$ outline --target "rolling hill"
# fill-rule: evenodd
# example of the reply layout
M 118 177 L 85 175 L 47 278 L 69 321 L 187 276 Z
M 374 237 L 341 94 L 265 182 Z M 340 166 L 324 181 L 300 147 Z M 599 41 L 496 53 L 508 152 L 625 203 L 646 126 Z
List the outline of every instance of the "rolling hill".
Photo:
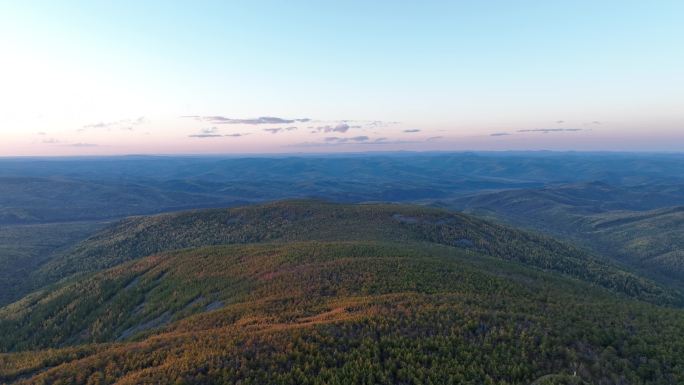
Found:
M 72 222 L 66 223 L 39 224 L 6 226 L 0 225 L 0 307 L 21 298 L 21 294 L 33 289 L 29 277 L 45 263 L 102 228 L 105 223 L 97 222 Z
M 561 242 L 461 214 L 427 207 L 378 204 L 351 205 L 299 199 L 238 208 L 204 210 L 129 218 L 104 229 L 44 264 L 36 277 L 53 281 L 0 310 L 0 383 L 41 384 L 239 383 L 244 384 L 416 384 L 420 383 L 523 384 L 622 384 L 626 383 L 669 384 L 684 381 L 684 341 L 681 337 L 684 319 L 680 295 Z
M 674 280 L 681 280 L 684 276 L 684 214 L 684 206 L 675 207 L 639 212 L 620 212 L 591 216 L 587 218 L 586 223 L 587 232 L 605 253 L 615 255 L 618 259 L 628 261 L 642 270 L 669 277 Z
M 37 224 L 115 219 L 138 214 L 148 214 L 192 208 L 226 206 L 242 202 L 227 195 L 213 195 L 196 192 L 160 188 L 157 184 L 144 183 L 135 181 L 107 181 L 74 179 L 54 177 L 0 177 L 0 225 Z
M 682 303 L 681 294 L 664 289 L 647 280 L 613 266 L 609 262 L 568 245 L 549 238 L 499 225 L 470 216 L 426 207 L 376 204 L 354 205 L 338 204 L 308 200 L 278 202 L 238 208 L 203 210 L 126 219 L 89 238 L 61 256 L 50 260 L 31 276 L 34 282 L 53 282 L 71 275 L 111 267 L 123 262 L 165 251 L 213 245 L 266 242 L 321 241 L 359 241 L 424 242 L 453 246 L 464 250 L 516 261 L 541 269 L 555 271 L 632 296 L 659 303 Z
M 453 199 L 478 192 L 517 189 L 538 189 L 554 184 L 599 180 L 628 189 L 640 185 L 683 184 L 684 157 L 679 154 L 633 154 L 522 152 L 505 153 L 400 153 L 254 157 L 240 158 L 205 156 L 144 156 L 65 158 L 0 158 L 0 224 L 20 224 L 112 219 L 133 215 L 143 215 L 187 209 L 234 206 L 248 203 L 297 198 L 315 198 L 352 203 L 372 201 L 420 203 Z M 680 190 L 679 204 L 684 204 Z
M 503 221 L 510 224 L 540 231 L 556 236 L 563 237 L 573 242 L 615 259 L 640 271 L 679 287 L 684 276 L 684 258 L 681 252 L 684 243 L 684 214 L 681 206 L 684 194 L 682 185 L 652 185 L 628 188 L 611 186 L 604 183 L 594 182 L 579 184 L 558 186 L 541 189 L 528 189 L 476 194 L 472 196 L 455 200 L 450 206 L 458 208 L 465 212 Z

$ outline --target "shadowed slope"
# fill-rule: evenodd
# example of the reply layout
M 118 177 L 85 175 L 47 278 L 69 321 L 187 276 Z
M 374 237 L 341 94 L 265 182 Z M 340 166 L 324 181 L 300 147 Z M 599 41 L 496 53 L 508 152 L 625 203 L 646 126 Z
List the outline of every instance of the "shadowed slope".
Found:
M 684 206 L 677 206 L 684 203 L 684 187 L 680 185 L 645 185 L 628 188 L 611 186 L 597 182 L 553 187 L 537 190 L 516 190 L 477 194 L 471 197 L 458 199 L 452 205 L 469 213 L 496 218 L 518 226 L 522 226 L 569 239 L 604 255 L 615 258 L 621 262 L 680 288 L 684 277 L 684 256 L 681 251 L 684 245 Z

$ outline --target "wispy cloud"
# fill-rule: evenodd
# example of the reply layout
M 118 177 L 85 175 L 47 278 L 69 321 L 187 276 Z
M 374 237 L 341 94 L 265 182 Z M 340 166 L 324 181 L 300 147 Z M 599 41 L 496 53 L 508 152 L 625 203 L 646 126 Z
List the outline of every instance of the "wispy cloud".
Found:
M 578 128 L 544 128 L 542 129 L 529 129 L 517 130 L 517 132 L 522 133 L 544 133 L 544 134 L 548 133 L 567 132 L 573 132 L 584 131 L 584 129 Z
M 416 133 L 422 131 L 419 129 L 407 129 L 402 131 L 405 133 Z
M 495 133 L 491 133 L 489 136 L 495 137 L 506 136 L 512 135 L 511 133 L 503 132 L 499 132 Z
M 269 132 L 273 134 L 276 134 L 282 132 L 297 130 L 299 128 L 295 126 L 291 126 L 289 127 L 269 128 L 263 129 L 264 131 Z
M 344 120 L 339 120 L 337 124 L 332 124 L 315 127 L 308 127 L 311 129 L 315 129 L 311 133 L 320 132 L 327 132 L 325 133 L 334 132 L 346 132 L 350 129 L 361 129 L 363 130 L 374 129 L 391 126 L 392 125 L 399 124 L 399 122 L 383 121 L 378 120 L 374 121 L 345 120 Z
M 371 121 L 366 123 L 367 126 L 371 128 L 387 127 L 393 125 L 399 124 L 399 122 L 395 121 L 383 121 L 377 120 L 375 121 Z
M 126 119 L 115 121 L 105 122 L 101 122 L 84 125 L 76 131 L 81 132 L 93 129 L 106 129 L 110 130 L 113 128 L 117 128 L 123 130 L 127 130 L 132 131 L 134 127 L 149 122 L 145 117 L 140 117 L 135 119 Z
M 337 143 L 360 142 L 364 142 L 369 140 L 369 136 L 357 136 L 355 137 L 348 137 L 350 138 L 342 137 L 328 137 L 324 138 L 324 141 L 328 143 Z
M 203 128 L 199 130 L 199 133 L 195 134 L 188 135 L 188 137 L 197 138 L 209 138 L 222 137 L 223 135 L 218 133 L 219 130 L 215 127 L 206 127 L 208 128 Z
M 340 123 L 335 125 L 331 125 L 319 126 L 314 128 L 315 132 L 323 132 L 328 133 L 333 132 L 346 133 L 346 132 L 353 127 L 346 123 Z
M 358 136 L 354 137 L 327 137 L 323 139 L 323 142 L 307 142 L 289 145 L 286 147 L 309 147 L 332 146 L 355 145 L 388 145 L 397 144 L 420 143 L 420 141 L 388 140 L 388 138 L 380 137 L 372 139 L 367 136 Z M 424 141 L 430 141 L 429 138 Z
M 192 135 L 188 135 L 188 137 L 195 138 L 211 138 L 222 137 L 225 135 L 217 134 L 190 134 Z
M 110 126 L 115 123 L 108 123 L 100 122 L 98 123 L 90 124 L 82 126 L 83 131 L 84 130 L 94 128 L 105 128 L 110 127 Z
M 211 138 L 232 137 L 239 137 L 249 135 L 248 133 L 241 133 L 221 134 L 219 129 L 216 127 L 201 128 L 199 133 L 193 134 L 188 135 L 188 137 L 195 138 Z
M 233 124 L 252 125 L 275 124 L 289 124 L 299 122 L 308 122 L 312 119 L 306 118 L 292 119 L 288 119 L 277 117 L 266 116 L 254 118 L 239 119 L 220 116 L 209 116 L 189 115 L 181 116 L 181 118 L 191 118 L 196 120 L 209 122 L 215 124 Z
M 54 138 L 48 138 L 43 140 L 42 139 L 41 143 L 49 145 L 53 145 L 57 146 L 68 147 L 84 148 L 93 147 L 101 147 L 100 145 L 92 143 L 77 142 L 75 143 L 64 142 L 58 139 Z
M 92 147 L 99 147 L 99 145 L 98 144 L 90 143 L 72 143 L 68 144 L 64 144 L 64 146 L 69 147 L 87 148 Z

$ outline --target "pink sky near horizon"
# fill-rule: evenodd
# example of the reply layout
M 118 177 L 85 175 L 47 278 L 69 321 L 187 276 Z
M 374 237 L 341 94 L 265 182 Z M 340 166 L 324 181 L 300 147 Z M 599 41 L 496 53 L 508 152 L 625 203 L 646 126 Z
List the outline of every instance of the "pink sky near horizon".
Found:
M 52 129 L 36 126 L 32 129 L 0 132 L 0 156 L 61 156 L 84 155 L 171 154 L 324 153 L 390 151 L 542 150 L 611 151 L 658 151 L 675 152 L 684 151 L 684 131 L 670 128 L 647 130 L 627 126 L 618 122 L 576 121 L 532 122 L 510 126 L 481 124 L 477 126 L 460 128 L 445 124 L 423 125 L 400 122 L 323 120 L 276 124 L 221 124 L 180 117 L 163 118 L 149 117 L 136 117 L 86 123 L 70 123 L 66 129 Z M 288 121 L 300 117 L 285 117 Z M 275 134 L 272 129 L 282 129 Z

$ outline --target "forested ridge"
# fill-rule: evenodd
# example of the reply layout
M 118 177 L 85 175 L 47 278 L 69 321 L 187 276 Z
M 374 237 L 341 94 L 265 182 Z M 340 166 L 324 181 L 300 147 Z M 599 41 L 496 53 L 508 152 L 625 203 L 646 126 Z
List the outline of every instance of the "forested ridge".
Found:
M 684 382 L 684 312 L 677 304 L 678 294 L 563 243 L 464 215 L 430 208 L 393 205 L 341 205 L 315 201 L 291 201 L 241 208 L 208 210 L 127 219 L 82 242 L 54 264 L 87 262 L 81 271 L 61 270 L 60 280 L 0 309 L 0 383 L 37 384 L 133 384 L 148 383 L 193 384 L 561 384 L 676 384 Z
M 390 204 L 364 204 L 358 205 L 338 204 L 312 200 L 292 200 L 238 208 L 202 210 L 126 219 L 84 241 L 62 257 L 52 260 L 34 274 L 34 279 L 41 282 L 54 281 L 76 273 L 92 271 L 113 266 L 125 261 L 164 251 L 210 245 L 265 242 L 288 242 L 306 240 L 334 241 L 363 240 L 438 243 L 519 262 L 542 269 L 555 271 L 606 287 L 625 294 L 658 303 L 682 304 L 682 295 L 617 267 L 606 260 L 551 238 L 533 234 L 466 215 L 433 208 Z

